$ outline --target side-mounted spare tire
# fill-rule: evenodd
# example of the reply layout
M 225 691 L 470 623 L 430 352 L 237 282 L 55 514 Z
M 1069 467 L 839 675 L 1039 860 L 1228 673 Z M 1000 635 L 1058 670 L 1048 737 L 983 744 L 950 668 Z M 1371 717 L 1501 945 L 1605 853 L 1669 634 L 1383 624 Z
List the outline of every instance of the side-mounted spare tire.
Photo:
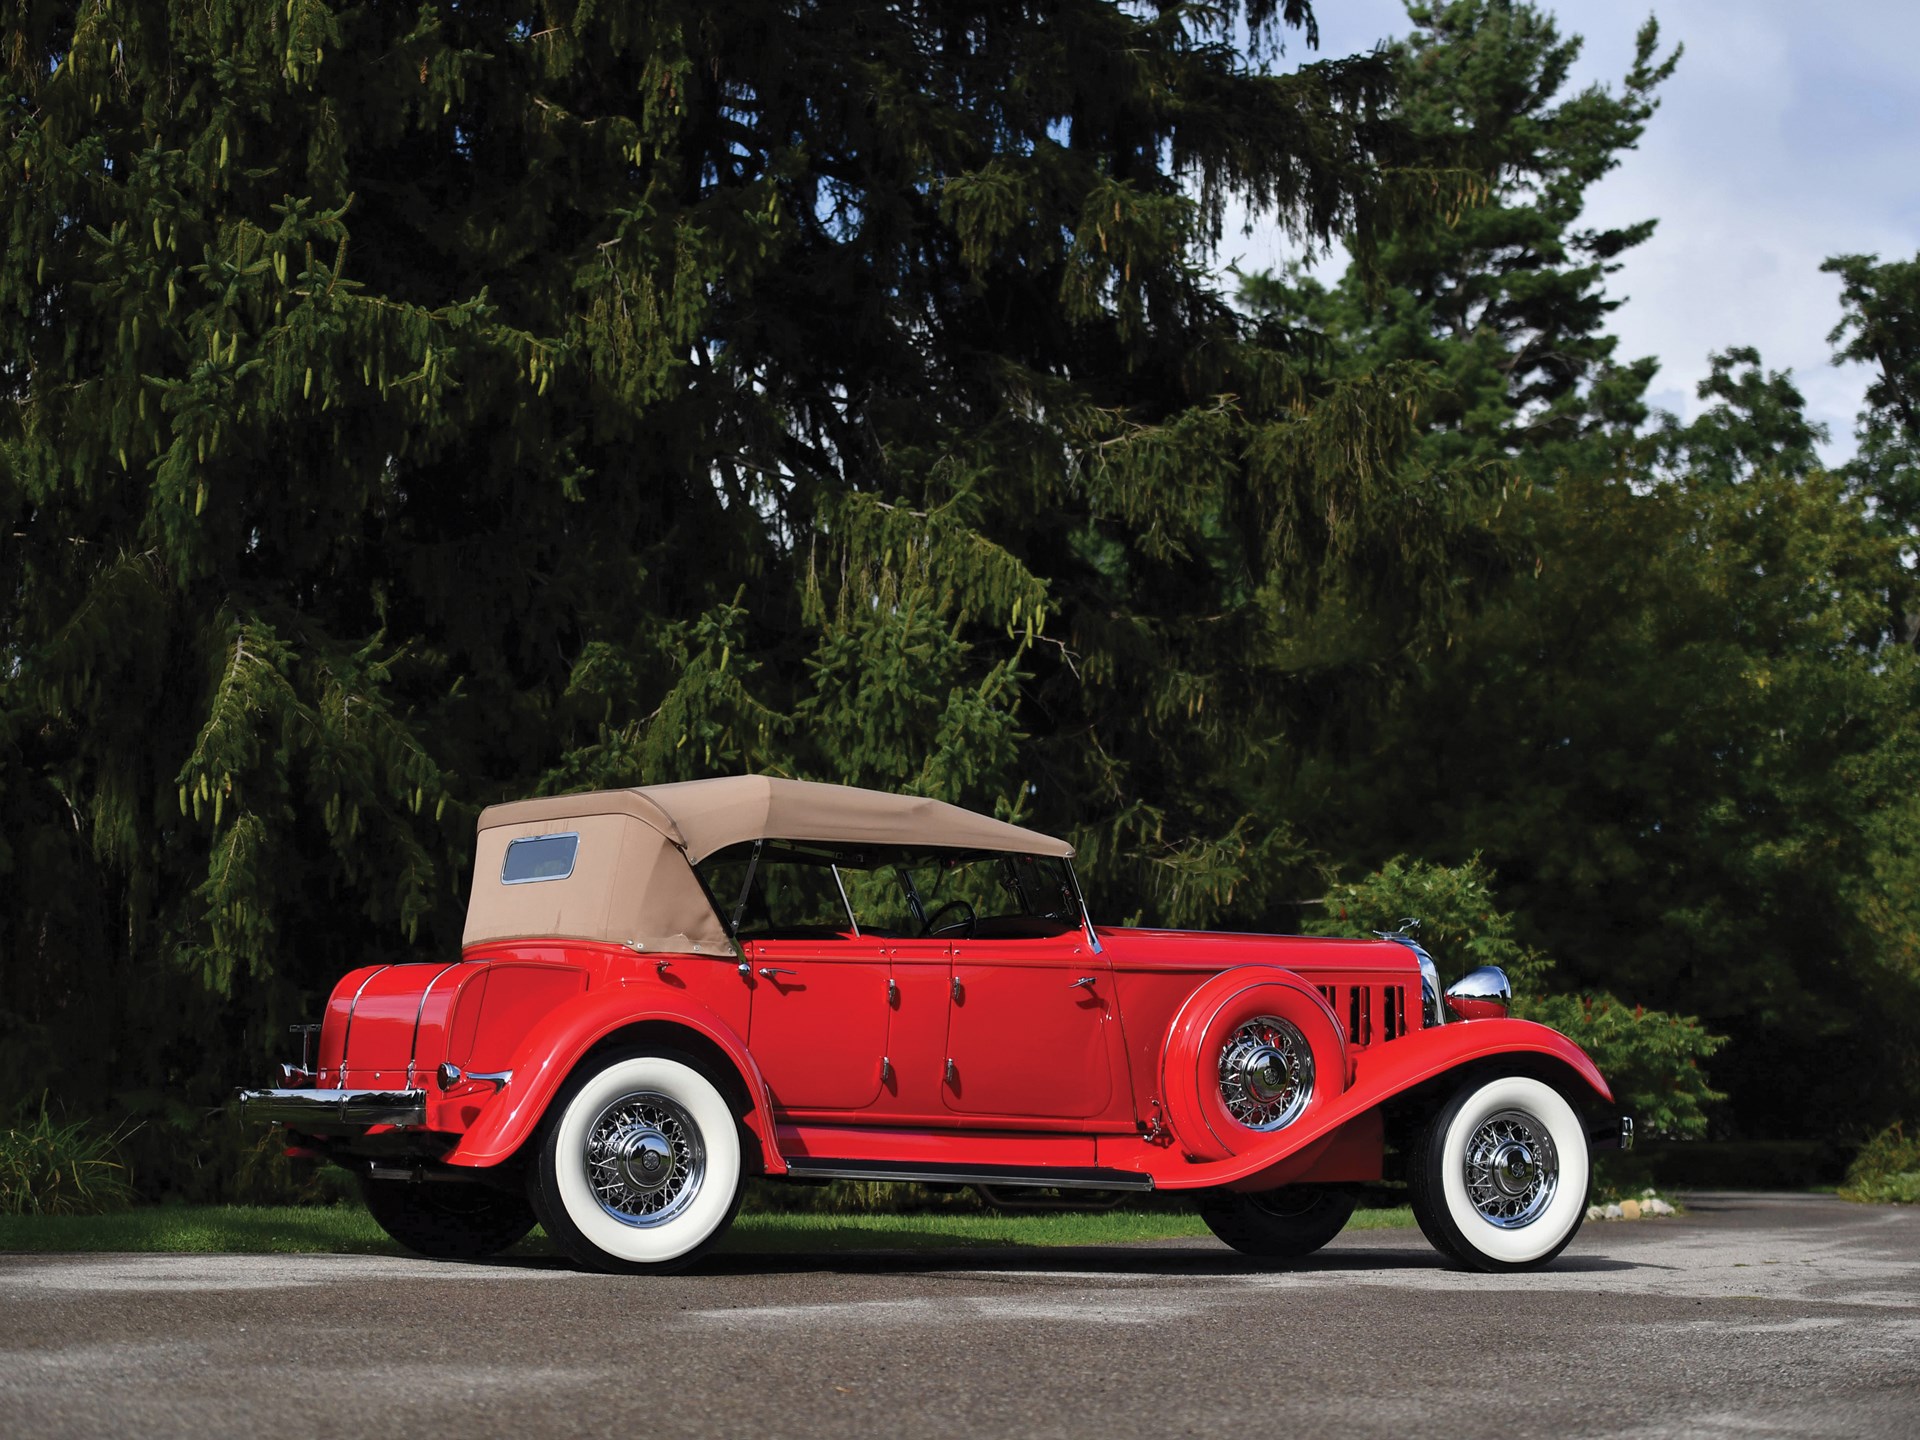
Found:
M 1310 986 L 1271 970 L 1249 968 L 1224 972 L 1198 988 L 1174 1018 L 1161 1059 L 1161 1097 L 1176 1140 L 1190 1156 L 1205 1162 L 1238 1155 L 1275 1134 L 1300 1126 L 1344 1090 L 1347 1079 L 1346 1039 L 1326 999 Z
M 1591 1184 L 1591 1154 L 1587 1131 L 1572 1103 L 1550 1085 L 1529 1076 L 1481 1076 L 1462 1084 L 1422 1129 L 1409 1158 L 1409 1200 L 1420 1227 L 1434 1247 L 1468 1268 L 1488 1272 L 1531 1270 L 1545 1265 L 1567 1246 L 1585 1218 Z

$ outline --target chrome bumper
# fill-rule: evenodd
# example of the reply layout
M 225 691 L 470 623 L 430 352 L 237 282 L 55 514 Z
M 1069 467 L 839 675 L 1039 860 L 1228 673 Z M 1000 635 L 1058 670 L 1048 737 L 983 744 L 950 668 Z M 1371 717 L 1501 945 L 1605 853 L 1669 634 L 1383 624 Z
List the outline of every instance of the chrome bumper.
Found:
M 1622 1151 L 1632 1150 L 1634 1140 L 1634 1118 L 1628 1115 L 1599 1117 L 1593 1124 L 1588 1132 L 1593 1149 L 1616 1149 Z
M 426 1093 L 422 1090 L 303 1089 L 242 1090 L 237 1094 L 245 1117 L 254 1121 L 281 1123 L 300 1130 L 368 1127 L 377 1125 L 424 1126 Z

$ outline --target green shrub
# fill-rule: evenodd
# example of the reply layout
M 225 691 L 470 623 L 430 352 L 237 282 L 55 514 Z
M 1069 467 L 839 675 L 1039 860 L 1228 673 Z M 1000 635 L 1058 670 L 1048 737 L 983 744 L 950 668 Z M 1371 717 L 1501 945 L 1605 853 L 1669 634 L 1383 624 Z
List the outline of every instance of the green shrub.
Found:
M 88 1120 L 54 1121 L 43 1100 L 37 1116 L 23 1118 L 0 1133 L 0 1213 L 50 1215 L 96 1214 L 125 1209 L 132 1199 L 132 1187 L 118 1151 L 121 1134 L 102 1130 Z
M 1706 1132 L 1705 1105 L 1726 1097 L 1710 1087 L 1702 1063 L 1725 1044 L 1725 1038 L 1705 1032 L 1697 1019 L 1629 1004 L 1605 993 L 1593 996 L 1556 995 L 1517 1000 L 1515 1014 L 1555 1028 L 1570 1037 L 1593 1058 L 1623 1109 L 1633 1116 L 1639 1133 L 1652 1137 L 1700 1137 Z
M 1447 973 L 1461 973 L 1483 966 L 1497 966 L 1506 973 L 1517 994 L 1536 993 L 1551 966 L 1545 957 L 1520 943 L 1513 935 L 1513 917 L 1493 904 L 1493 876 L 1477 853 L 1461 866 L 1447 867 L 1397 856 L 1358 882 L 1333 883 L 1321 903 L 1325 913 L 1304 925 L 1309 934 L 1359 938 L 1398 930 L 1403 923 L 1412 922 L 1411 933 Z
M 1909 1137 L 1901 1124 L 1895 1124 L 1882 1131 L 1864 1146 L 1850 1167 L 1839 1193 L 1845 1199 L 1866 1203 L 1920 1203 L 1920 1136 Z
M 1415 934 L 1447 976 L 1486 964 L 1502 967 L 1514 989 L 1514 1014 L 1557 1028 L 1583 1047 L 1599 1068 L 1623 1109 L 1634 1116 L 1639 1134 L 1649 1137 L 1699 1137 L 1707 1131 L 1706 1105 L 1725 1097 L 1710 1087 L 1703 1063 L 1727 1042 L 1705 1030 L 1697 1019 L 1629 1004 L 1607 994 L 1588 996 L 1552 993 L 1552 961 L 1515 938 L 1513 916 L 1496 907 L 1492 875 L 1477 854 L 1462 866 L 1446 867 L 1398 856 L 1360 881 L 1333 885 L 1323 902 L 1327 913 L 1307 926 L 1311 933 L 1357 937 L 1398 928 L 1403 919 L 1418 919 Z

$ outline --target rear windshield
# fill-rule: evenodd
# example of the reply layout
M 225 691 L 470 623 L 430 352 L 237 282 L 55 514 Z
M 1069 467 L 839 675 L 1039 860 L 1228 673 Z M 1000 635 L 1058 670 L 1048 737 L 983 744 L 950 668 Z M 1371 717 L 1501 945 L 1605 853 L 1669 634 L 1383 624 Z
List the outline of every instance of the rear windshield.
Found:
M 941 934 L 1008 937 L 1053 935 L 1074 929 L 1082 923 L 1078 897 L 1065 861 L 1054 857 L 980 851 L 834 850 L 764 841 L 756 864 L 751 843 L 720 852 L 697 867 L 720 913 L 742 938 L 790 938 L 855 933 L 905 937 Z
M 571 875 L 576 859 L 579 840 L 578 833 L 569 833 L 513 839 L 507 846 L 501 878 L 505 884 L 564 879 Z

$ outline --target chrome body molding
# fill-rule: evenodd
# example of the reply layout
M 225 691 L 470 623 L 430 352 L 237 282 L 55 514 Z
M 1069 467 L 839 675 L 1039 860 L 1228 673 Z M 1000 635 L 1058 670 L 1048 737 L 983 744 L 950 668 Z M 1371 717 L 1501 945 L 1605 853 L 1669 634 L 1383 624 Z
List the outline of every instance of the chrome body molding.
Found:
M 365 990 L 372 981 L 387 970 L 394 968 L 392 964 L 383 964 L 368 975 L 357 988 L 349 1005 L 342 1037 L 338 1078 L 344 1080 L 350 1061 L 352 1028 L 358 1005 Z M 318 1057 L 316 1055 L 316 1069 L 320 1068 Z
M 1422 1013 L 1424 1027 L 1430 1028 L 1444 1025 L 1451 1017 L 1443 1001 L 1438 968 L 1428 952 L 1404 930 L 1396 931 L 1374 931 L 1376 937 L 1398 943 L 1411 950 L 1417 960 L 1421 977 Z M 1410 929 L 1413 922 L 1403 922 Z
M 419 1126 L 425 1125 L 426 1091 L 418 1090 L 320 1089 L 262 1089 L 238 1091 L 238 1098 L 247 1119 L 279 1123 L 301 1129 L 362 1128 L 378 1125 Z
M 409 1086 L 416 1084 L 414 1070 L 418 1061 L 419 1037 L 421 1024 L 427 1004 L 435 987 L 445 975 L 460 967 L 462 960 L 447 964 L 435 974 L 423 990 L 417 1007 L 410 1046 L 406 1077 Z M 343 1070 L 347 1061 L 343 1051 Z
M 1435 1027 L 1445 1024 L 1449 1013 L 1444 1005 L 1437 966 L 1424 949 L 1416 945 L 1414 949 L 1420 967 L 1423 1023 L 1426 1027 Z

